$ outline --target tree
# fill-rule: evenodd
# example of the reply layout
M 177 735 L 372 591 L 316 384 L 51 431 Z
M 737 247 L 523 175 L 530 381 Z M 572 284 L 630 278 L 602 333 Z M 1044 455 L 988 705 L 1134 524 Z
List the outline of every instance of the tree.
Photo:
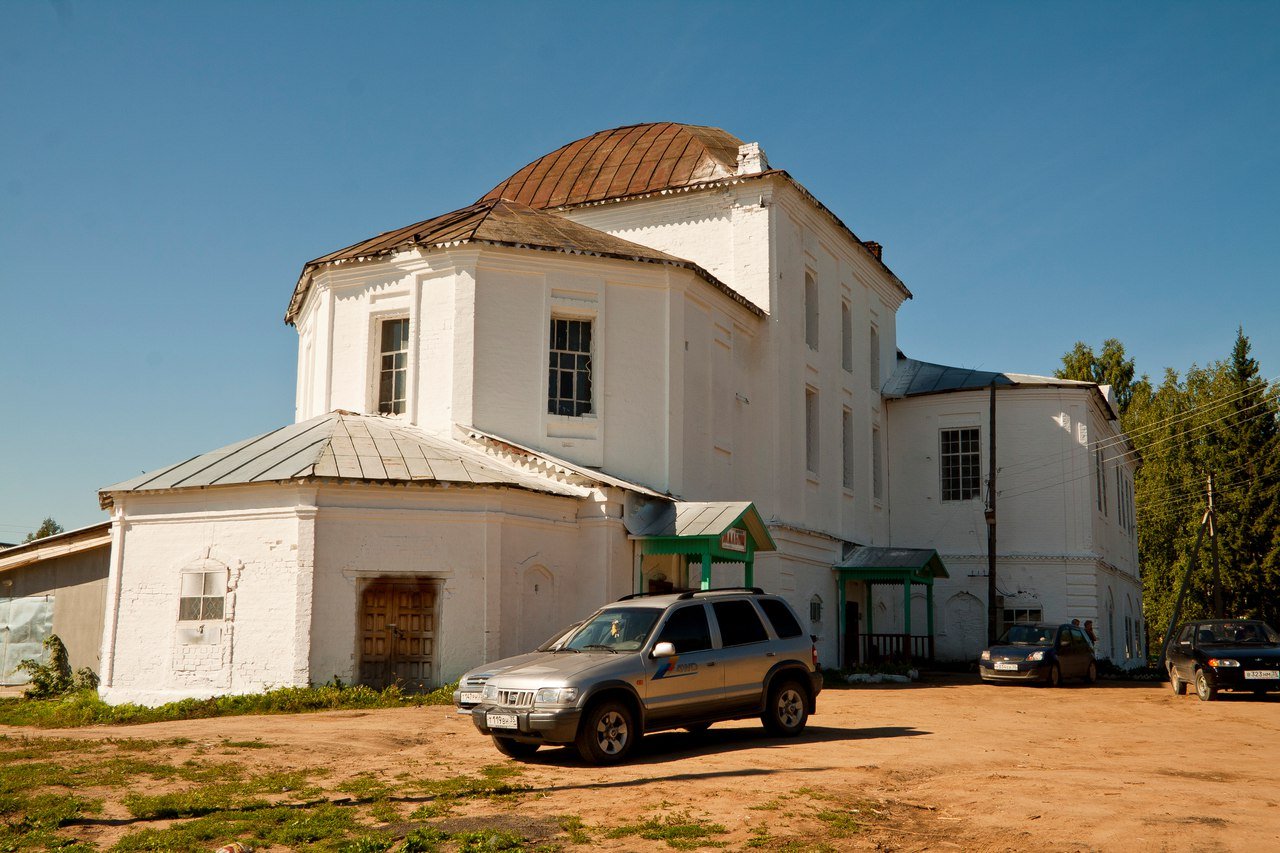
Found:
M 23 542 L 25 543 L 64 532 L 64 528 L 51 517 L 46 517 L 36 531 L 27 535 Z
M 1104 341 L 1101 352 L 1096 354 L 1090 346 L 1080 341 L 1076 342 L 1072 350 L 1062 356 L 1063 367 L 1055 371 L 1054 375 L 1059 378 L 1093 382 L 1112 387 L 1121 417 L 1125 414 L 1135 393 L 1149 395 L 1151 389 L 1149 379 L 1145 375 L 1135 383 L 1135 360 L 1127 357 L 1123 343 L 1114 337 Z

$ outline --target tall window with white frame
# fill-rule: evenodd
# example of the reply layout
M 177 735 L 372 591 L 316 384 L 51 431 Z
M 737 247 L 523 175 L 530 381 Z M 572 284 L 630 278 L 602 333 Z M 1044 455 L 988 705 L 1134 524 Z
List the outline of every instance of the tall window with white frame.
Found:
M 852 372 L 853 368 L 852 312 L 848 301 L 842 301 L 841 308 L 841 331 L 842 369 L 848 372 Z
M 1098 487 L 1098 508 L 1105 518 L 1108 514 L 1107 483 L 1105 473 L 1106 464 L 1105 452 L 1099 447 L 1096 452 L 1096 472 Z
M 961 427 L 940 430 L 940 475 L 941 497 L 942 501 L 964 501 L 980 496 L 980 427 Z
M 819 403 L 818 392 L 809 386 L 805 388 L 805 437 L 806 467 L 809 473 L 815 476 L 818 472 L 819 460 L 819 435 L 818 431 L 819 419 Z
M 844 488 L 849 489 L 853 487 L 855 478 L 854 471 L 854 455 L 853 412 L 845 406 L 842 410 L 842 441 L 843 465 L 842 484 Z
M 805 277 L 804 305 L 805 309 L 805 338 L 807 346 L 811 349 L 817 351 L 819 344 L 818 332 L 819 326 L 818 294 L 815 279 L 811 273 L 806 272 Z
M 409 323 L 407 318 L 383 320 L 381 327 L 378 409 L 381 414 L 404 414 L 406 407 L 406 401 Z
M 576 319 L 552 317 L 550 327 L 548 390 L 548 414 L 581 417 L 593 413 L 592 368 L 592 321 L 588 319 Z

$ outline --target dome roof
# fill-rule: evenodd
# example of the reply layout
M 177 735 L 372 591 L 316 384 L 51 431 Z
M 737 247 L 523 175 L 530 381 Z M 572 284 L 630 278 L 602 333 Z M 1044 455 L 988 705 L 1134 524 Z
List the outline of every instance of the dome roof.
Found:
M 567 206 L 691 185 L 736 175 L 740 139 L 718 128 L 663 122 L 632 125 L 601 131 L 568 144 L 528 164 L 480 198 L 480 202 L 504 197 L 537 208 Z

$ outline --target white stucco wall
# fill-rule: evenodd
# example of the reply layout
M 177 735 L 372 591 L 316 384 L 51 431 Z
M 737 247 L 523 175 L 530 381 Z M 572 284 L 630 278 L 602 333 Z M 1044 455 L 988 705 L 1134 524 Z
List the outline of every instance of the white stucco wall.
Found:
M 1014 387 L 997 389 L 997 584 L 1007 607 L 1037 606 L 1047 621 L 1093 620 L 1101 639 L 1099 653 L 1122 665 L 1139 663 L 1132 638 L 1125 656 L 1125 601 L 1133 602 L 1131 617 L 1136 623 L 1141 595 L 1135 534 L 1121 529 L 1114 500 L 1105 516 L 1098 510 L 1093 446 L 1100 442 L 1111 448 L 1112 460 L 1104 471 L 1110 485 L 1115 482 L 1115 465 L 1131 484 L 1135 463 L 1123 450 L 1117 422 L 1108 419 L 1093 390 L 1086 389 Z M 891 536 L 897 546 L 937 548 L 952 577 L 935 585 L 935 612 L 939 619 L 939 656 L 967 654 L 977 642 L 985 645 L 987 585 L 987 530 L 984 516 L 986 479 L 989 475 L 989 392 L 985 389 L 914 397 L 888 402 L 890 465 L 892 483 Z M 941 501 L 940 430 L 972 426 L 980 428 L 982 496 L 966 501 Z M 955 626 L 942 627 L 948 615 L 967 610 L 965 596 L 974 596 L 982 606 L 981 622 L 969 626 L 970 636 L 960 637 Z M 878 592 L 877 632 L 882 605 L 888 626 L 901 626 L 900 592 Z M 1106 630 L 1108 591 L 1117 602 L 1114 631 Z M 913 619 L 913 632 L 922 634 L 921 623 Z M 1113 648 L 1108 633 L 1119 637 Z
M 306 489 L 274 487 L 124 496 L 116 505 L 116 532 L 108 581 L 100 694 L 108 701 L 155 704 L 184 698 L 259 691 L 272 686 L 305 685 L 309 679 L 311 554 L 302 533 L 311 523 Z M 178 619 L 183 569 L 226 572 L 225 619 L 181 624 Z

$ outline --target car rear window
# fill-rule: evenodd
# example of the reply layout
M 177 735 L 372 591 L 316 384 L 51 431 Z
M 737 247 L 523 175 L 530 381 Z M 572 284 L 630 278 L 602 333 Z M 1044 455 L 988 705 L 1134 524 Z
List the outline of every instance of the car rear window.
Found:
M 703 604 L 681 607 L 672 613 L 658 636 L 657 642 L 671 642 L 675 647 L 678 654 L 708 649 L 712 648 L 709 626 Z
M 778 637 L 785 638 L 800 636 L 803 632 L 801 627 L 789 608 L 783 601 L 776 599 L 765 599 L 761 598 L 759 603 Z
M 713 603 L 713 607 L 720 630 L 723 646 L 727 647 L 765 641 L 767 635 L 754 607 L 747 600 L 732 600 Z

